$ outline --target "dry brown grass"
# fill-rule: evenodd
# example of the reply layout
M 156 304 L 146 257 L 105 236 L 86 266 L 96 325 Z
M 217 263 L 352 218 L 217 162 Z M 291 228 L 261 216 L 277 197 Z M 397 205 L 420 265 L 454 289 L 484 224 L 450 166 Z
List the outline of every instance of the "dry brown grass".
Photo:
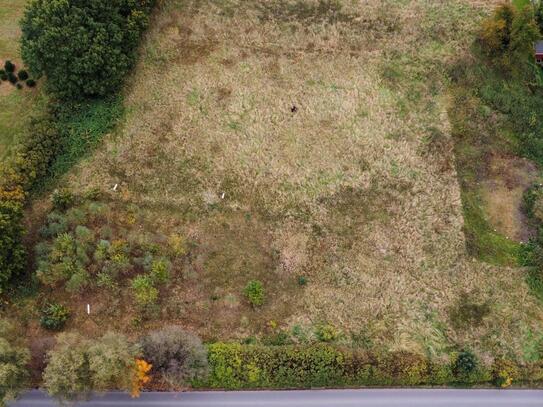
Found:
M 527 331 L 542 332 L 543 313 L 525 285 L 522 270 L 492 267 L 466 257 L 462 213 L 445 105 L 447 87 L 443 77 L 448 63 L 466 49 L 481 9 L 496 2 L 411 0 L 403 1 L 360 0 L 338 10 L 302 7 L 295 1 L 211 1 L 165 0 L 144 43 L 141 61 L 126 93 L 127 118 L 117 132 L 109 137 L 101 149 L 69 175 L 67 181 L 77 190 L 97 187 L 105 191 L 118 182 L 121 190 L 113 196 L 120 205 L 136 204 L 142 212 L 141 229 L 165 234 L 180 230 L 193 244 L 190 258 L 179 272 L 181 276 L 163 301 L 176 311 L 163 316 L 189 325 L 208 338 L 238 338 L 262 332 L 272 318 L 284 326 L 310 326 L 326 320 L 346 333 L 365 334 L 376 346 L 424 351 L 438 356 L 454 345 L 472 347 L 484 355 L 510 353 L 522 357 Z M 452 328 L 449 311 L 465 291 L 491 305 L 491 312 L 478 327 Z M 253 312 L 241 298 L 242 285 L 254 277 L 263 280 L 269 295 L 263 311 Z M 309 278 L 305 288 L 295 286 L 299 275 Z

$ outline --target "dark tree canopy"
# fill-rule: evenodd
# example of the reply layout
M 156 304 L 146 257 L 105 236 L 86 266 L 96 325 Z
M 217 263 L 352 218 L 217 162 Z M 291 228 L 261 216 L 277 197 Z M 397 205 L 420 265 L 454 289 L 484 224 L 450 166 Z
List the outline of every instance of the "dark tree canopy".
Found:
M 63 99 L 76 100 L 85 97 L 103 96 L 116 91 L 122 83 L 124 77 L 134 63 L 139 37 L 147 25 L 150 11 L 155 0 L 33 0 L 29 4 L 21 22 L 22 32 L 22 41 L 21 46 L 23 59 L 32 73 L 38 77 L 46 75 L 48 89 L 56 96 Z

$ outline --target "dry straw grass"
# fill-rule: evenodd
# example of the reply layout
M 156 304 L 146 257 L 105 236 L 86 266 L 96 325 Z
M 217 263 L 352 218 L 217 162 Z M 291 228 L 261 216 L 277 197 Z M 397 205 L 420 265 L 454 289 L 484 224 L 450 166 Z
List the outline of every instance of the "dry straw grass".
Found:
M 79 188 L 122 186 L 117 200 L 138 205 L 147 213 L 149 227 L 166 233 L 176 226 L 199 245 L 188 273 L 199 283 L 179 285 L 173 295 L 180 302 L 189 298 L 183 319 L 208 336 L 225 338 L 259 332 L 270 318 L 288 326 L 328 321 L 347 333 L 362 333 L 376 345 L 396 349 L 415 349 L 439 355 L 452 345 L 470 346 L 487 355 L 509 352 L 522 357 L 527 331 L 541 332 L 543 315 L 524 282 L 523 271 L 488 266 L 466 257 L 461 204 L 447 117 L 445 72 L 448 63 L 466 50 L 481 12 L 496 2 L 415 0 L 407 1 L 359 0 L 338 9 L 333 2 L 321 9 L 316 1 L 165 0 L 144 43 L 141 62 L 126 94 L 127 120 L 96 154 L 70 175 L 70 183 Z M 480 326 L 454 330 L 449 319 L 450 310 L 464 291 L 493 308 Z M 256 275 L 272 286 L 267 305 L 260 315 L 239 304 L 242 284 Z M 302 289 L 288 282 L 300 274 L 308 277 L 309 285 Z M 209 301 L 210 292 L 221 298 L 215 305 Z

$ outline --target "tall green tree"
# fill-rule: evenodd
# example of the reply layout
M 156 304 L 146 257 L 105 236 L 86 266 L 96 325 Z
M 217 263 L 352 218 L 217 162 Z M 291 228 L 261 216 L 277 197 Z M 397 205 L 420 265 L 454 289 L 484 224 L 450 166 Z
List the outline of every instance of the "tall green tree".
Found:
M 155 0 L 31 0 L 21 21 L 22 33 L 21 47 L 23 60 L 35 76 L 47 76 L 47 88 L 58 98 L 72 100 L 87 97 L 99 97 L 115 92 L 121 85 L 125 76 L 135 61 L 135 53 L 140 35 L 147 25 L 150 11 Z
M 14 345 L 10 334 L 12 327 L 4 321 L 0 321 L 0 406 L 4 406 L 6 402 L 15 398 L 20 391 L 24 389 L 27 383 L 28 375 L 27 365 L 30 359 L 30 352 L 25 348 Z

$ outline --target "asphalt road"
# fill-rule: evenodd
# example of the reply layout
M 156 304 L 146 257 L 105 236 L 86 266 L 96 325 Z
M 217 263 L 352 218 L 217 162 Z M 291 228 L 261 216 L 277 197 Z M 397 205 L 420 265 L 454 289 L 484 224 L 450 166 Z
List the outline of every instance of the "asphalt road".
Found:
M 231 392 L 143 393 L 139 399 L 133 399 L 127 394 L 116 392 L 94 397 L 89 401 L 76 405 L 88 407 L 103 407 L 107 406 L 122 407 L 128 406 L 151 407 L 269 407 L 352 407 L 356 406 L 389 407 L 501 407 L 530 407 L 534 406 L 543 407 L 543 390 L 498 390 L 474 389 L 470 390 L 450 389 L 363 389 L 359 390 L 319 390 L 297 391 L 255 391 Z M 7 405 L 11 407 L 50 407 L 58 405 L 41 391 L 30 391 L 15 402 Z

